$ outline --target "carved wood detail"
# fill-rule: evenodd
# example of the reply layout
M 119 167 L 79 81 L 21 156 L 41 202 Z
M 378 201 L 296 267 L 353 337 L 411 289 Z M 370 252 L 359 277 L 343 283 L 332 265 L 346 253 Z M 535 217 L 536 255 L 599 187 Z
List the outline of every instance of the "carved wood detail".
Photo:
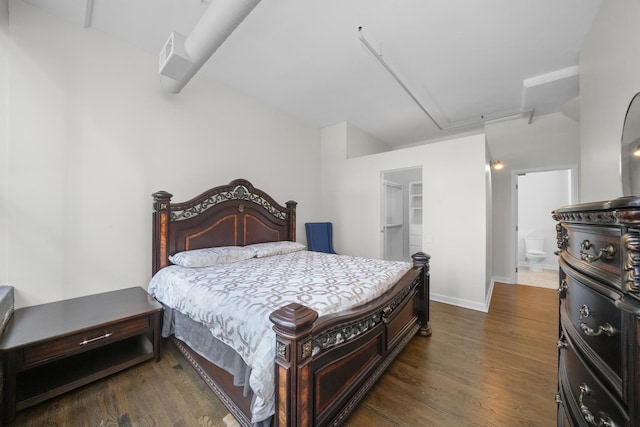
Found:
M 622 241 L 627 253 L 623 266 L 624 270 L 624 285 L 627 291 L 635 293 L 640 293 L 640 234 L 636 231 L 625 233 L 622 237 Z
M 202 198 L 195 199 L 192 203 L 185 203 L 184 208 L 176 206 L 171 210 L 171 221 L 180 221 L 194 217 L 223 202 L 234 200 L 240 200 L 249 201 L 258 204 L 266 210 L 272 215 L 283 220 L 287 218 L 287 210 L 275 202 L 271 198 L 261 191 L 257 190 L 249 183 L 243 180 L 236 180 L 229 185 L 227 190 L 223 191 L 209 192 L 209 195 Z M 239 212 L 243 212 L 245 208 L 241 203 L 238 208 Z

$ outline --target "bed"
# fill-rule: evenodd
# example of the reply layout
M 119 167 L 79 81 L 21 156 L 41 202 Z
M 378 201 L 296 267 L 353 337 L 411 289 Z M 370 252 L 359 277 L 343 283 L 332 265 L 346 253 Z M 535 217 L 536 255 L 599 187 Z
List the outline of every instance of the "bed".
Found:
M 172 203 L 172 194 L 162 191 L 153 194 L 152 282 L 149 290 L 165 307 L 163 336 L 170 336 L 182 353 L 241 425 L 314 426 L 337 426 L 344 423 L 357 404 L 414 335 L 429 336 L 429 256 L 421 252 L 413 255 L 411 263 L 401 270 L 393 270 L 392 283 L 355 306 L 338 305 L 327 311 L 312 303 L 300 303 L 313 300 L 306 294 L 293 295 L 269 312 L 263 326 L 269 344 L 266 366 L 270 368 L 273 394 L 272 417 L 254 416 L 262 391 L 252 388 L 255 371 L 246 362 L 242 349 L 235 349 L 221 337 L 211 337 L 217 316 L 195 318 L 187 303 L 172 304 L 173 291 L 161 291 L 156 283 L 163 274 L 186 269 L 171 264 L 182 254 L 205 248 L 253 250 L 264 247 L 297 247 L 275 255 L 290 263 L 284 273 L 278 272 L 272 259 L 255 254 L 234 264 L 247 268 L 241 273 L 221 273 L 220 279 L 235 274 L 257 284 L 250 289 L 276 289 L 271 282 L 285 281 L 307 267 L 312 259 L 328 263 L 337 260 L 347 268 L 377 271 L 380 260 L 367 260 L 339 255 L 311 253 L 300 249 L 296 241 L 296 202 L 290 201 L 282 205 L 246 180 L 237 179 L 227 185 L 217 186 L 186 202 Z M 205 287 L 197 284 L 182 298 L 205 306 L 204 297 L 195 291 Z M 249 280 L 252 271 L 273 271 L 273 278 L 265 274 Z M 191 269 L 193 277 L 201 277 L 199 268 Z M 227 272 L 226 265 L 211 267 Z M 235 312 L 254 311 L 243 307 Z M 225 324 L 218 329 L 234 329 Z M 253 301 L 245 301 L 251 308 Z

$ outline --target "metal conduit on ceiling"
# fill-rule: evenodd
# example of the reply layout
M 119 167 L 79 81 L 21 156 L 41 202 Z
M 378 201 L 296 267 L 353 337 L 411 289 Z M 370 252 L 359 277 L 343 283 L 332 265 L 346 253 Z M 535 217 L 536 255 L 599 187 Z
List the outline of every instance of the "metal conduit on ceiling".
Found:
M 209 6 L 189 35 L 185 36 L 175 32 L 171 34 L 169 39 L 160 53 L 160 63 L 161 85 L 167 92 L 178 94 L 204 64 L 260 2 L 260 0 L 215 0 Z

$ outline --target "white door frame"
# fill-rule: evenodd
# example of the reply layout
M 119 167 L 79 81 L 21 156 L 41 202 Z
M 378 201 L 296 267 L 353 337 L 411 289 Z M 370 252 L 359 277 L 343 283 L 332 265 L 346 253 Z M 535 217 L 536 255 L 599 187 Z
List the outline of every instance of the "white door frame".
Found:
M 511 172 L 511 216 L 510 239 L 512 246 L 510 263 L 510 283 L 514 284 L 517 283 L 517 274 L 518 236 L 516 229 L 518 222 L 518 193 L 516 188 L 518 181 L 518 175 L 529 173 L 565 170 L 570 170 L 571 182 L 571 204 L 575 204 L 579 199 L 579 188 L 578 184 L 579 176 L 579 172 L 577 163 L 572 165 L 562 165 L 550 167 L 513 170 Z
M 415 166 L 405 167 L 393 169 L 382 170 L 380 174 L 380 189 L 381 193 L 380 200 L 381 201 L 380 210 L 380 258 L 385 260 L 385 220 L 386 198 L 384 182 L 391 180 L 387 174 L 393 175 L 395 173 L 404 171 L 419 170 L 420 172 L 420 177 L 419 181 L 423 183 L 422 174 L 422 165 L 417 165 Z

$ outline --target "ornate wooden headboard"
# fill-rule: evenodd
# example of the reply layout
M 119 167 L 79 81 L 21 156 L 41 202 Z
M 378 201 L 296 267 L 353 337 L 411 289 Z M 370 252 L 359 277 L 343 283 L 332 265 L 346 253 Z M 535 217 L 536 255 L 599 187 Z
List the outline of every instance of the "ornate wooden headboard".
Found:
M 237 179 L 226 185 L 215 187 L 186 202 L 171 203 L 172 194 L 165 191 L 160 191 L 153 194 L 154 201 L 153 210 L 152 274 L 170 264 L 168 257 L 177 252 L 202 248 L 234 245 L 241 246 L 256 243 L 285 240 L 296 241 L 296 201 L 289 201 L 283 206 L 275 202 L 273 198 L 261 190 L 255 188 L 248 180 Z

